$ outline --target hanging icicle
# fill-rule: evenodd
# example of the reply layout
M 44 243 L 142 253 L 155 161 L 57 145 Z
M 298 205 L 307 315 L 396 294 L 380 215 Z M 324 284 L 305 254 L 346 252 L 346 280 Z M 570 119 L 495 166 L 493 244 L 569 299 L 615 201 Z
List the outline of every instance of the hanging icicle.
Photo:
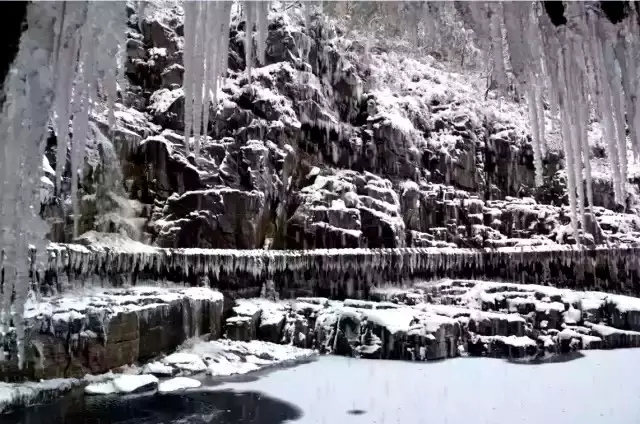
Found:
M 506 75 L 503 52 L 502 25 L 502 20 L 501 3 L 489 3 L 490 15 L 491 46 L 492 62 L 493 66 L 492 77 L 497 83 L 499 89 L 503 89 L 507 86 L 506 81 Z
M 537 102 L 539 101 L 539 93 L 536 85 L 530 85 L 528 91 L 528 104 L 531 122 L 532 144 L 534 154 L 535 170 L 535 183 L 537 187 L 540 187 L 543 183 L 542 167 L 541 166 L 542 157 L 540 135 L 538 112 Z
M 206 43 L 209 27 L 207 24 L 207 12 L 210 2 L 201 2 L 195 2 L 198 9 L 197 21 L 194 50 L 194 61 L 193 108 L 193 126 L 194 148 L 195 157 L 198 158 L 200 151 L 200 139 L 203 108 L 204 93 L 203 91 L 204 85 L 206 61 Z
M 217 78 L 216 71 L 218 67 L 218 62 L 217 53 L 219 49 L 220 29 L 220 15 L 222 14 L 220 2 L 215 2 L 208 6 L 206 14 L 206 22 L 207 32 L 206 36 L 205 67 L 204 90 L 204 100 L 201 112 L 202 114 L 203 130 L 202 137 L 204 143 L 208 135 L 209 113 L 209 108 L 211 101 L 211 86 L 213 83 L 213 89 L 217 91 Z M 197 140 L 195 152 L 195 157 L 199 157 L 201 142 Z M 216 100 L 214 95 L 214 105 Z
M 251 73 L 253 58 L 253 28 L 255 21 L 255 9 L 256 5 L 254 1 L 250 0 L 246 0 L 244 3 L 245 25 L 245 43 L 244 41 L 246 66 L 247 70 L 248 83 L 251 84 Z
M 184 1 L 183 5 L 184 9 L 184 40 L 183 63 L 184 67 L 183 84 L 184 102 L 185 100 L 184 113 L 184 120 L 185 124 L 184 137 L 185 149 L 188 155 L 190 149 L 189 142 L 191 135 L 193 124 L 194 75 L 195 65 L 194 52 L 195 54 L 196 25 L 198 21 L 198 13 L 199 9 L 196 1 Z
M 257 4 L 256 19 L 257 41 L 257 51 L 258 59 L 262 66 L 266 65 L 265 60 L 266 48 L 266 44 L 268 33 L 268 14 L 270 7 L 270 1 L 259 1 Z

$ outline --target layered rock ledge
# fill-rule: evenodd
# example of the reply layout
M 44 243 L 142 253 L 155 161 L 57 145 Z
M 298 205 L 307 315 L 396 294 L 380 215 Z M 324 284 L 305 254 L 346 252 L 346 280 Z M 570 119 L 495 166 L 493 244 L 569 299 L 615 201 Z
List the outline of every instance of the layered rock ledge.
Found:
M 109 239 L 86 244 L 51 244 L 49 248 L 47 269 L 38 280 L 42 291 L 63 290 L 73 279 L 98 280 L 103 284 L 119 285 L 140 280 L 165 280 L 196 285 L 206 284 L 225 292 L 242 292 L 242 297 L 255 297 L 266 281 L 273 281 L 279 291 L 289 297 L 304 295 L 337 298 L 366 298 L 371 287 L 382 284 L 441 278 L 495 279 L 530 284 L 549 284 L 559 287 L 595 290 L 624 294 L 640 294 L 640 247 L 630 245 L 585 247 L 572 245 L 530 246 L 489 249 L 437 248 L 355 249 L 273 250 L 173 249 L 154 247 L 110 236 Z
M 487 356 L 526 360 L 547 360 L 557 355 L 588 349 L 605 349 L 640 346 L 640 299 L 597 292 L 583 292 L 544 286 L 464 280 L 447 280 L 431 283 L 418 283 L 409 289 L 377 288 L 371 294 L 371 300 L 347 299 L 343 301 L 306 297 L 284 302 L 261 299 L 237 300 L 232 315 L 226 322 L 226 336 L 239 340 L 254 338 L 306 348 L 314 348 L 321 352 L 365 358 L 387 359 L 430 360 L 469 356 Z

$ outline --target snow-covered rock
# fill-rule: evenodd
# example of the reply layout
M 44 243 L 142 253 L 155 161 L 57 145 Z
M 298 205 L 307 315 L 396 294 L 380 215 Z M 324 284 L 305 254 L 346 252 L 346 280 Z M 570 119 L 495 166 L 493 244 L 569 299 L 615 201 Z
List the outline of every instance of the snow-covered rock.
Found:
M 22 371 L 22 375 L 33 378 L 80 377 L 86 374 L 100 374 L 121 366 L 147 360 L 176 348 L 188 338 L 209 334 L 213 337 L 221 337 L 223 298 L 220 292 L 207 288 L 173 288 L 146 286 L 138 286 L 127 289 L 90 289 L 42 299 L 33 298 L 26 303 L 24 324 L 28 333 L 26 362 L 31 365 Z M 8 371 L 8 375 L 14 372 L 21 375 L 17 367 L 17 349 L 14 338 L 10 337 L 4 347 L 4 355 L 0 360 L 0 368 Z M 150 363 L 148 373 L 163 375 L 167 372 Z M 0 372 L 0 378 L 6 378 L 4 373 Z M 12 328 L 9 335 L 15 335 Z
M 110 380 L 88 384 L 85 388 L 85 393 L 89 395 L 100 395 L 121 394 L 136 393 L 150 391 L 156 389 L 159 381 L 157 377 L 149 374 L 134 375 L 122 374 Z
M 191 389 L 195 389 L 199 388 L 203 384 L 198 380 L 193 379 L 185 377 L 176 377 L 169 380 L 163 381 L 158 385 L 158 393 L 167 393 L 186 390 Z
M 61 396 L 80 385 L 81 381 L 76 379 L 51 379 L 38 382 L 14 383 L 6 383 L 0 382 L 0 414 L 13 410 L 43 403 L 55 398 Z
M 92 172 L 85 172 L 84 187 L 96 186 L 93 175 L 100 161 L 98 146 L 108 146 L 104 135 L 113 134 L 113 148 L 120 160 L 119 168 L 128 196 L 143 204 L 127 220 L 93 219 L 97 206 L 92 193 L 83 196 L 81 230 L 98 229 L 94 222 L 103 222 L 101 229 L 142 233 L 146 239 L 167 247 L 261 248 L 272 238 L 276 247 L 309 248 L 431 246 L 492 247 L 555 243 L 594 243 L 628 241 L 640 228 L 619 224 L 629 218 L 623 214 L 595 220 L 611 229 L 600 235 L 598 229 L 586 229 L 594 238 L 560 231 L 568 211 L 533 204 L 515 211 L 507 196 L 533 196 L 546 203 L 567 203 L 565 183 L 555 177 L 563 164 L 553 148 L 546 153 L 547 180 L 541 190 L 534 190 L 533 150 L 526 131 L 527 111 L 518 104 L 483 98 L 484 92 L 476 75 L 448 72 L 431 58 L 420 60 L 374 49 L 364 62 L 359 41 L 343 35 L 332 21 L 314 17 L 309 23 L 277 8 L 271 11 L 265 62 L 253 65 L 251 83 L 246 75 L 241 16 L 234 16 L 230 31 L 229 76 L 217 91 L 217 104 L 210 104 L 208 137 L 202 140 L 201 154 L 197 159 L 189 154 L 196 140 L 183 140 L 184 94 L 182 87 L 184 16 L 179 3 L 168 1 L 140 21 L 131 14 L 127 45 L 129 85 L 123 89 L 123 103 L 116 102 L 116 126 L 110 131 L 105 115 L 93 115 L 88 146 Z M 53 241 L 68 241 L 70 232 L 50 185 L 44 179 L 42 195 Z M 318 180 L 353 183 L 353 188 L 343 187 L 341 199 L 319 186 Z M 596 195 L 596 203 L 613 209 L 612 202 Z M 559 145 L 557 133 L 550 131 L 548 144 Z M 55 159 L 55 147 L 47 151 L 48 163 Z M 402 188 L 408 180 L 418 187 L 408 191 Z M 116 202 L 115 210 L 123 209 L 124 202 Z M 322 175 L 310 174 L 313 169 L 322 169 Z M 600 137 L 589 129 L 590 140 Z
M 292 346 L 254 340 L 245 342 L 222 339 L 210 341 L 191 340 L 183 346 L 176 352 L 161 359 L 161 363 L 174 369 L 183 376 L 205 373 L 209 375 L 219 377 L 240 374 L 244 374 L 262 369 L 268 366 L 291 364 L 311 358 L 316 354 L 311 350 L 303 349 Z

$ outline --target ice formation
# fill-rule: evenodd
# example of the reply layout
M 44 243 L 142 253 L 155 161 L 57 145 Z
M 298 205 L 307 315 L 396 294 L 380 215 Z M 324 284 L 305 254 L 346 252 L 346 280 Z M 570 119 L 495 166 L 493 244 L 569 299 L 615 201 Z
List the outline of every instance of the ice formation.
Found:
M 41 240 L 45 231 L 34 204 L 39 195 L 42 160 L 49 121 L 54 122 L 61 136 L 55 182 L 59 191 L 60 182 L 69 136 L 69 118 L 73 114 L 72 167 L 80 171 L 84 156 L 84 143 L 87 133 L 90 110 L 95 109 L 98 100 L 105 97 L 108 104 L 115 102 L 115 82 L 120 39 L 124 38 L 126 17 L 124 5 L 120 3 L 92 2 L 37 2 L 29 4 L 26 17 L 28 29 L 22 34 L 20 48 L 4 85 L 7 97 L 0 119 L 0 139 L 4 140 L 4 148 L 0 150 L 0 168 L 3 172 L 2 203 L 3 231 L 0 247 L 3 251 L 4 281 L 0 312 L 0 334 L 4 333 L 11 320 L 11 297 L 15 294 L 15 314 L 21 317 L 29 287 L 26 271 L 30 269 L 32 257 L 26 254 L 29 244 Z M 23 328 L 17 324 L 19 345 L 22 350 Z M 77 172 L 73 172 L 72 190 L 75 194 Z M 74 201 L 74 220 L 78 219 L 78 202 Z M 110 55 L 95 55 L 96 51 L 105 51 Z
M 488 36 L 491 41 L 493 70 L 497 78 L 503 82 L 502 75 L 505 71 L 504 58 L 508 57 L 514 77 L 520 85 L 527 87 L 533 145 L 537 172 L 536 183 L 541 184 L 541 156 L 545 127 L 542 88 L 547 87 L 547 98 L 559 115 L 566 161 L 572 221 L 576 234 L 580 217 L 584 217 L 585 205 L 593 206 L 593 197 L 586 132 L 591 118 L 588 107 L 592 105 L 599 120 L 603 121 L 614 180 L 615 199 L 619 203 L 624 203 L 623 186 L 627 177 L 627 141 L 625 131 L 629 128 L 631 148 L 637 157 L 640 152 L 640 145 L 637 130 L 640 120 L 640 106 L 637 95 L 638 85 L 636 76 L 640 65 L 638 29 L 635 6 L 630 4 L 632 10 L 627 19 L 616 25 L 601 17 L 597 5 L 586 2 L 567 2 L 565 15 L 571 18 L 566 25 L 555 28 L 549 17 L 541 8 L 539 2 L 514 2 L 498 3 L 470 2 L 469 6 L 475 31 L 480 37 Z M 507 51 L 503 49 L 503 33 L 506 37 Z M 487 14 L 491 17 L 489 29 L 486 18 Z
M 184 68 L 185 117 L 185 148 L 190 151 L 189 140 L 192 135 L 194 139 L 194 152 L 196 159 L 200 151 L 201 140 L 206 137 L 209 118 L 209 104 L 216 105 L 219 85 L 226 72 L 229 43 L 229 26 L 233 2 L 227 1 L 184 1 L 185 21 Z M 245 30 L 245 51 L 248 77 L 250 82 L 253 60 L 253 26 L 257 29 L 257 48 L 259 63 L 264 64 L 265 59 L 267 28 L 267 18 L 270 2 L 264 1 L 247 0 L 242 3 L 246 21 Z
M 350 274 L 357 277 L 359 282 L 374 285 L 427 277 L 477 275 L 537 283 L 552 281 L 558 285 L 573 285 L 578 275 L 590 272 L 593 281 L 589 287 L 597 288 L 605 280 L 609 291 L 624 291 L 629 278 L 640 275 L 640 247 L 621 244 L 614 249 L 602 245 L 588 250 L 575 245 L 550 245 L 473 249 L 432 247 L 428 248 L 360 249 L 266 250 L 202 249 L 195 248 L 181 249 L 159 248 L 136 243 L 118 245 L 96 242 L 89 246 L 53 244 L 49 247 L 49 269 L 62 275 L 74 275 L 78 278 L 102 278 L 107 270 L 109 274 L 154 275 L 156 279 L 171 275 L 175 282 L 185 281 L 194 276 L 208 275 L 210 279 L 225 281 L 224 275 L 240 273 L 260 281 L 279 276 L 300 275 L 311 270 L 319 275 L 330 275 L 332 278 L 322 278 L 321 285 L 332 290 L 341 284 L 340 276 Z M 609 269 L 609 273 L 601 277 L 601 269 Z
M 114 124 L 113 106 L 116 98 L 127 19 L 125 2 L 31 2 L 27 9 L 27 30 L 22 34 L 19 51 L 4 85 L 6 97 L 0 117 L 0 139 L 4 141 L 0 154 L 0 167 L 3 177 L 0 201 L 3 229 L 0 247 L 3 252 L 4 281 L 0 310 L 0 335 L 10 324 L 12 312 L 21 317 L 29 287 L 26 273 L 35 259 L 25 254 L 30 243 L 37 242 L 45 232 L 35 206 L 40 196 L 40 181 L 47 126 L 51 121 L 57 128 L 60 142 L 54 185 L 59 192 L 66 151 L 70 142 L 71 154 L 74 231 L 77 235 L 79 213 L 76 195 L 78 176 L 84 162 L 84 146 L 90 115 L 105 102 L 109 108 L 109 124 Z M 632 149 L 637 157 L 640 153 L 640 111 L 637 76 L 640 58 L 636 4 L 629 3 L 632 12 L 625 20 L 615 25 L 600 16 L 595 3 L 566 2 L 568 23 L 556 29 L 537 2 L 490 3 L 470 1 L 466 21 L 490 50 L 496 79 L 503 88 L 508 61 L 516 81 L 529 90 L 535 161 L 538 172 L 536 182 L 541 183 L 541 154 L 545 130 L 543 86 L 554 111 L 558 111 L 562 126 L 574 234 L 578 232 L 578 213 L 584 217 L 585 201 L 591 207 L 593 197 L 585 134 L 590 117 L 587 105 L 592 105 L 603 125 L 613 172 L 616 201 L 622 203 L 627 170 L 627 125 Z M 196 157 L 199 153 L 201 137 L 206 136 L 210 102 L 216 104 L 219 80 L 225 74 L 229 39 L 228 34 L 232 3 L 228 1 L 185 1 L 184 85 L 185 101 L 185 143 L 194 135 Z M 264 65 L 268 2 L 244 1 L 247 73 L 250 79 L 253 62 L 253 28 L 256 23 L 258 60 Z M 438 15 L 424 13 L 422 19 L 438 19 Z M 24 335 L 19 325 L 19 346 Z M 143 1 L 138 14 L 143 15 Z

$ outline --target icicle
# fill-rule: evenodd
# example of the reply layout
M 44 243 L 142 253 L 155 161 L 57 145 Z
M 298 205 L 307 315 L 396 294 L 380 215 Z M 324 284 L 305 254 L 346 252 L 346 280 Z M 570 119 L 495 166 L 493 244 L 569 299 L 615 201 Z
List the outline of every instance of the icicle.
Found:
M 270 1 L 260 1 L 257 3 L 256 20 L 257 20 L 256 25 L 258 39 L 257 42 L 257 49 L 258 59 L 262 66 L 266 65 L 266 60 L 265 56 L 266 52 L 266 44 L 268 33 L 268 14 L 270 7 Z
M 508 48 L 512 71 L 517 81 L 521 84 L 525 84 L 529 75 L 529 70 L 533 67 L 531 62 L 538 57 L 531 55 L 530 42 L 530 31 L 526 31 L 530 28 L 531 12 L 531 5 L 527 2 L 502 2 L 504 17 L 504 22 L 508 44 Z M 501 35 L 498 42 L 502 42 Z M 493 60 L 498 60 L 495 56 Z
M 209 113 L 209 108 L 211 100 L 211 85 L 213 82 L 214 88 L 217 92 L 217 74 L 219 59 L 217 56 L 219 50 L 220 38 L 225 35 L 220 34 L 220 21 L 222 13 L 221 2 L 216 2 L 212 5 L 208 5 L 206 16 L 206 26 L 208 27 L 206 43 L 205 63 L 206 63 L 204 86 L 204 99 L 202 111 L 203 133 L 203 140 L 205 143 L 208 135 Z M 196 157 L 199 155 L 200 145 L 199 141 L 196 146 Z
M 245 0 L 244 4 L 246 24 L 245 27 L 245 55 L 246 65 L 247 71 L 248 83 L 251 84 L 251 73 L 253 57 L 253 30 L 255 14 L 255 5 L 254 1 L 250 0 Z
M 200 152 L 200 141 L 201 125 L 203 109 L 203 88 L 205 76 L 205 57 L 207 34 L 207 10 L 210 2 L 197 1 L 196 5 L 197 11 L 197 21 L 194 51 L 194 60 L 193 64 L 194 68 L 193 117 L 193 133 L 195 145 L 194 149 L 196 159 Z
M 579 108 L 580 134 L 582 149 L 583 160 L 585 168 L 586 194 L 590 212 L 593 212 L 593 188 L 590 161 L 590 147 L 589 147 L 587 130 L 589 114 L 588 109 L 588 94 L 586 79 L 586 77 L 583 73 L 579 86 L 581 93 L 577 107 Z
M 62 5 L 57 2 L 40 2 L 27 5 L 27 33 L 22 35 L 20 47 L 13 66 L 4 83 L 6 97 L 0 117 L 0 142 L 4 144 L 0 158 L 0 167 L 5 172 L 0 193 L 3 222 L 3 230 L 0 251 L 4 251 L 4 280 L 0 313 L 0 338 L 4 336 L 12 318 L 12 297 L 15 293 L 15 314 L 13 319 L 16 325 L 19 369 L 23 367 L 25 331 L 22 318 L 30 281 L 27 274 L 29 258 L 27 240 L 32 237 L 38 248 L 45 244 L 41 242 L 43 226 L 34 208 L 35 196 L 39 189 L 41 167 L 48 122 L 55 91 L 55 83 L 52 73 L 52 68 L 57 52 L 54 52 L 56 20 L 60 18 Z M 0 339 L 0 346 L 5 341 Z
M 621 169 L 620 172 L 623 185 L 627 179 L 627 153 L 625 128 L 624 101 L 620 78 L 617 71 L 617 63 L 615 60 L 613 47 L 610 41 L 603 39 L 604 49 L 604 58 L 607 65 L 605 68 L 610 88 L 610 99 L 612 106 L 611 110 L 613 113 L 613 122 L 615 126 L 615 131 L 617 146 Z M 620 201 L 624 201 L 623 197 Z
M 230 2 L 223 2 L 222 27 L 221 31 L 222 37 L 221 36 L 220 62 L 220 70 L 218 73 L 222 79 L 223 78 L 226 77 L 228 65 L 229 35 L 230 17 L 233 4 Z M 217 95 L 217 91 L 215 94 Z
M 121 89 L 124 91 L 126 84 L 126 79 L 123 80 L 123 69 L 124 61 L 122 55 L 126 53 L 125 48 L 125 43 L 119 43 L 120 39 L 119 35 L 126 32 L 126 27 L 123 22 L 126 22 L 126 14 L 124 8 L 118 9 L 111 7 L 106 7 L 102 2 L 100 14 L 108 15 L 111 14 L 111 21 L 108 29 L 108 33 L 104 34 L 107 54 L 99 56 L 99 67 L 106 70 L 104 83 L 106 91 L 109 129 L 112 134 L 115 124 L 115 104 L 118 94 L 118 81 L 122 82 Z
M 184 118 L 185 124 L 184 137 L 185 149 L 188 155 L 190 150 L 189 143 L 193 125 L 194 72 L 195 62 L 194 54 L 195 50 L 196 29 L 198 7 L 195 1 L 189 0 L 183 2 L 185 20 L 184 25 L 184 47 L 183 56 L 184 70 L 183 83 L 184 105 L 185 111 Z
M 61 66 L 58 67 L 59 72 L 55 97 L 58 114 L 56 124 L 57 132 L 56 178 L 54 182 L 56 193 L 60 193 L 61 189 L 62 175 L 66 163 L 69 134 L 70 109 L 73 80 L 78 61 L 78 53 L 76 36 L 69 41 L 69 46 L 63 48 L 63 52 L 61 55 Z
M 622 82 L 622 88 L 625 95 L 625 103 L 627 107 L 627 114 L 630 125 L 629 126 L 631 144 L 637 159 L 640 154 L 640 141 L 639 134 L 640 129 L 635 126 L 632 121 L 636 114 L 637 104 L 636 105 L 637 98 L 636 91 L 638 84 L 636 76 L 637 69 L 634 62 L 634 57 L 632 53 L 634 45 L 621 35 L 614 49 L 615 55 L 620 67 Z
M 307 33 L 310 30 L 311 26 L 311 12 L 312 14 L 311 7 L 311 3 L 312 2 L 308 1 L 303 3 L 303 11 L 305 19 L 305 28 L 307 29 Z
M 575 82 L 576 78 L 579 74 L 580 70 L 575 68 L 575 63 L 572 59 L 575 51 L 571 42 L 568 42 L 563 57 L 564 62 L 565 78 L 567 90 L 565 101 L 569 120 L 572 151 L 574 156 L 573 165 L 573 171 L 575 175 L 576 195 L 576 201 L 578 205 L 579 215 L 583 229 L 585 229 L 584 190 L 583 178 L 582 149 L 582 144 L 579 139 L 580 135 L 580 129 L 583 125 L 580 121 L 577 113 L 578 91 Z
M 568 191 L 570 203 L 571 222 L 574 236 L 579 245 L 578 221 L 576 191 L 576 181 L 574 169 L 574 161 L 573 146 L 571 134 L 571 128 L 570 117 L 568 111 L 569 107 L 567 104 L 569 100 L 567 96 L 569 90 L 566 83 L 565 70 L 565 64 L 563 58 L 567 53 L 560 51 L 559 56 L 558 65 L 559 69 L 558 76 L 559 83 L 557 87 L 558 88 L 559 104 L 562 117 L 562 137 L 565 155 L 567 180 L 568 184 Z
M 528 92 L 528 105 L 530 114 L 532 141 L 532 145 L 534 154 L 535 170 L 535 181 L 536 187 L 540 187 L 543 183 L 542 166 L 542 158 L 540 134 L 538 114 L 537 104 L 538 100 L 538 86 L 533 83 L 529 85 Z M 533 82 L 533 77 L 530 78 Z
M 490 10 L 491 47 L 493 68 L 492 77 L 498 84 L 500 90 L 504 89 L 506 86 L 505 76 L 506 78 L 503 54 L 502 35 L 502 15 L 499 10 L 501 6 L 501 3 L 489 3 Z
M 604 136 L 607 141 L 608 153 L 611 162 L 613 174 L 614 191 L 614 195 L 616 202 L 623 203 L 621 165 L 619 156 L 618 147 L 611 101 L 611 96 L 609 88 L 609 83 L 606 77 L 606 63 L 604 59 L 602 41 L 596 29 L 596 23 L 592 19 L 591 24 L 589 41 L 591 58 L 593 62 L 593 71 L 596 88 L 596 92 L 595 96 L 597 100 L 599 117 L 604 121 Z

